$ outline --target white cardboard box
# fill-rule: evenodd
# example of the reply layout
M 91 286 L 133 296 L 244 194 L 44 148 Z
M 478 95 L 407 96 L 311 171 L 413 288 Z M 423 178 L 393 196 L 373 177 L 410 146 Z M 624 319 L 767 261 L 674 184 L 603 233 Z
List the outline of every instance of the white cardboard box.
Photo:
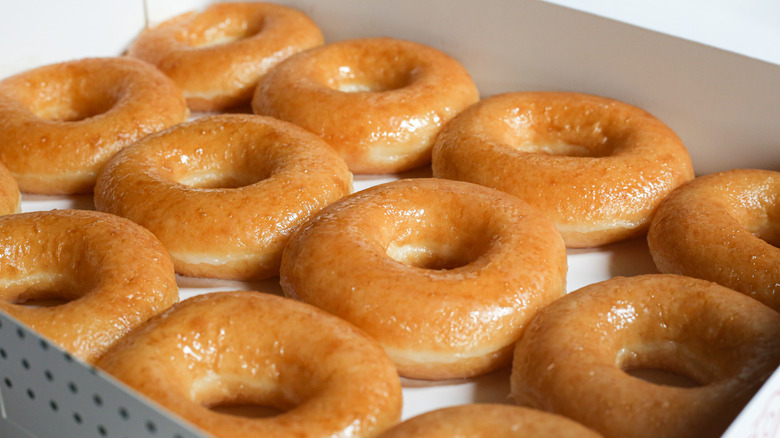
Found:
M 742 166 L 780 170 L 780 154 L 777 150 L 780 133 L 780 66 L 634 26 L 536 0 L 486 0 L 478 2 L 463 0 L 392 1 L 366 0 L 291 0 L 282 2 L 301 8 L 322 27 L 327 41 L 367 36 L 392 36 L 432 45 L 458 58 L 472 74 L 483 96 L 518 90 L 570 90 L 609 96 L 643 107 L 670 125 L 688 146 L 698 175 Z M 0 361 L 0 406 L 5 420 L 0 421 L 0 436 L 27 436 L 21 429 L 34 431 L 41 436 L 197 436 L 197 432 L 178 424 L 167 424 L 167 416 L 102 380 L 100 373 L 60 358 L 64 356 L 29 333 L 22 338 L 14 322 L 0 314 L 0 345 L 13 360 Z M 49 63 L 93 56 L 119 55 L 145 24 L 143 0 L 74 0 L 70 1 L 34 0 L 0 4 L 0 77 Z M 405 381 L 403 418 L 440 407 L 475 401 L 509 403 L 507 370 L 474 379 L 436 384 Z M 569 250 L 568 291 L 618 275 L 633 275 L 656 272 L 644 241 L 639 239 L 592 250 Z M 777 412 L 780 408 L 780 376 L 774 375 L 725 435 L 729 437 L 780 436 Z M 280 287 L 274 281 L 251 284 L 211 280 L 179 278 L 182 298 L 210 291 L 252 288 L 278 293 Z M 24 211 L 58 208 L 92 208 L 91 197 L 23 197 Z M 203 0 L 150 0 L 146 11 L 152 23 L 207 2 Z M 357 190 L 395 177 L 356 177 Z M 10 375 L 25 382 L 23 388 L 8 389 L 1 380 Z M 29 403 L 42 405 L 43 414 L 27 415 Z M 56 400 L 75 400 L 59 406 L 55 412 L 49 402 Z M 48 379 L 45 371 L 57 371 L 57 384 Z M 79 388 L 75 393 L 69 386 L 70 382 Z

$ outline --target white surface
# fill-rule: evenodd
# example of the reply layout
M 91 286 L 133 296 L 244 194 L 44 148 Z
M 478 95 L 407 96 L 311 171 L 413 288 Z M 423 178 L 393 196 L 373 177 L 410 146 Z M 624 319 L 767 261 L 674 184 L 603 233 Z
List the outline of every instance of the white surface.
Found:
M 780 68 L 743 57 L 538 2 L 492 0 L 463 3 L 460 8 L 445 0 L 414 1 L 344 0 L 288 0 L 311 15 L 330 41 L 361 36 L 389 35 L 431 44 L 457 57 L 473 75 L 483 95 L 522 89 L 563 89 L 606 95 L 640 105 L 660 117 L 679 133 L 691 151 L 699 174 L 732 167 L 780 168 L 780 155 L 776 152 L 780 129 L 777 123 Z M 22 2 L 4 2 L 0 10 L 0 77 L 47 63 L 90 56 L 109 56 L 119 54 L 143 26 L 143 9 L 139 0 L 83 0 L 67 2 L 38 0 Z M 508 370 L 468 381 L 435 383 L 405 382 L 403 418 L 440 407 L 473 401 L 508 403 Z M 655 271 L 642 238 L 594 250 L 570 250 L 568 284 L 569 291 L 617 275 L 633 275 Z M 182 298 L 209 291 L 251 288 L 278 292 L 278 284 L 267 282 L 257 284 L 181 278 Z M 25 195 L 22 208 L 26 211 L 60 208 L 92 208 L 91 197 L 56 198 Z M 151 21 L 205 2 L 197 0 L 150 0 Z M 356 190 L 387 179 L 356 178 Z M 614 0 L 611 7 L 621 10 L 621 2 Z
M 544 0 L 549 2 L 620 21 L 748 56 L 780 65 L 780 2 L 773 0 L 573 0 Z

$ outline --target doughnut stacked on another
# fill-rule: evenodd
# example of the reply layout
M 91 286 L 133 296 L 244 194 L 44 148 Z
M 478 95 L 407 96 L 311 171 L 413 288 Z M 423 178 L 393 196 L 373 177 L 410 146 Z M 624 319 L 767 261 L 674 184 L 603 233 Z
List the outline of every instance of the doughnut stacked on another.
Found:
M 438 177 L 472 182 L 505 191 L 538 208 L 555 222 L 568 247 L 593 247 L 640 235 L 645 232 L 656 208 L 671 191 L 694 176 L 688 152 L 676 134 L 662 122 L 639 108 L 607 98 L 575 93 L 537 92 L 519 92 L 492 96 L 470 107 L 445 126 L 433 149 L 433 175 Z
M 752 169 L 738 169 L 703 176 L 677 189 L 661 204 L 651 224 L 647 238 L 653 260 L 660 271 L 706 279 L 744 293 L 780 312 L 780 216 L 780 172 Z
M 423 379 L 442 379 L 476 376 L 506 365 L 511 361 L 513 345 L 538 310 L 564 294 L 567 265 L 565 247 L 553 224 L 544 216 L 517 198 L 495 190 L 469 183 L 428 178 L 403 180 L 377 186 L 353 194 L 327 207 L 294 234 L 282 255 L 281 284 L 285 294 L 321 308 L 354 324 L 378 340 L 388 353 L 402 376 Z
M 117 340 L 152 316 L 165 310 L 178 300 L 178 290 L 171 260 L 161 243 L 149 232 L 131 221 L 101 212 L 73 210 L 48 211 L 0 216 L 0 309 L 57 343 L 73 355 L 92 363 Z M 51 299 L 65 301 L 55 306 L 37 306 L 37 302 Z
M 341 154 L 352 172 L 361 174 L 402 172 L 429 163 L 434 141 L 442 126 L 459 112 L 479 99 L 478 91 L 467 71 L 454 59 L 436 49 L 416 43 L 389 38 L 366 38 L 336 42 L 294 56 L 278 65 L 258 85 L 251 105 L 255 113 L 287 120 L 321 136 Z
M 280 297 L 256 292 L 223 292 L 197 296 L 186 300 L 134 331 L 106 353 L 97 365 L 120 380 L 211 434 L 222 438 L 257 437 L 372 437 L 396 423 L 401 415 L 401 385 L 393 365 L 376 342 L 348 323 L 306 304 Z M 256 404 L 278 408 L 284 412 L 271 418 L 245 418 L 217 413 L 208 408 L 227 404 Z
M 21 195 L 16 180 L 6 167 L 0 163 L 0 215 L 16 213 L 21 212 Z
M 128 54 L 153 64 L 172 79 L 183 91 L 190 109 L 201 111 L 218 111 L 248 103 L 259 80 L 272 68 L 281 61 L 294 54 L 321 45 L 323 38 L 321 31 L 305 14 L 289 7 L 259 2 L 226 2 L 211 4 L 203 11 L 184 13 L 141 33 L 128 49 Z
M 258 280 L 278 275 L 282 250 L 294 229 L 327 205 L 351 192 L 353 179 L 343 160 L 320 138 L 292 124 L 267 117 L 234 114 L 198 118 L 142 140 L 113 157 L 100 175 L 95 190 L 94 201 L 98 209 L 129 218 L 153 232 L 163 243 L 173 258 L 177 273 L 202 277 L 250 280 Z
M 379 438 L 541 438 L 601 438 L 599 434 L 565 417 L 531 409 L 509 405 L 487 404 L 470 404 L 444 408 L 427 412 L 407 420 L 383 433 Z
M 0 160 L 14 175 L 22 192 L 45 194 L 70 194 L 91 192 L 98 172 L 113 154 L 122 148 L 149 134 L 186 120 L 189 114 L 182 93 L 171 80 L 149 64 L 132 58 L 119 57 L 115 58 L 91 58 L 44 66 L 15 75 L 0 81 Z
M 626 278 L 619 277 L 587 286 L 567 295 L 539 312 L 516 345 L 511 379 L 512 395 L 516 403 L 545 410 L 569 417 L 601 433 L 606 437 L 718 437 L 780 363 L 780 314 L 743 294 L 704 280 L 665 274 L 656 274 Z M 664 370 L 691 378 L 697 385 L 690 387 L 655 384 L 629 375 L 626 371 L 643 368 Z

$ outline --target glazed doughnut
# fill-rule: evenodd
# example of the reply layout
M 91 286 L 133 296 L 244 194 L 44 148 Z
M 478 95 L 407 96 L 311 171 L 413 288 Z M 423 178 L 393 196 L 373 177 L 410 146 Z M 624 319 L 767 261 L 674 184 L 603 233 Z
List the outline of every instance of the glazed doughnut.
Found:
M 744 293 L 780 311 L 780 222 L 780 173 L 767 170 L 743 169 L 702 176 L 674 191 L 660 206 L 648 232 L 648 243 L 654 261 L 659 271 L 706 279 Z
M 92 58 L 50 65 L 27 71 L 0 81 L 0 159 L 14 175 L 22 192 L 48 194 L 67 194 L 91 192 L 98 172 L 109 158 L 118 150 L 148 134 L 186 120 L 188 113 L 183 97 L 173 82 L 150 65 L 138 60 L 124 58 Z
M 510 363 L 513 345 L 537 310 L 564 294 L 567 263 L 564 245 L 553 224 L 545 217 L 518 199 L 492 189 L 461 182 L 425 178 L 398 181 L 366 189 L 331 205 L 295 233 L 284 252 L 281 270 L 281 286 L 286 295 L 312 304 L 351 322 L 379 341 L 388 353 L 402 376 L 423 379 L 442 379 L 472 376 L 488 372 Z
M 704 280 L 665 274 L 654 274 L 627 278 L 618 277 L 588 286 L 569 294 L 539 312 L 517 344 L 511 378 L 512 395 L 516 403 L 545 410 L 569 417 L 609 437 L 690 437 L 719 436 L 753 394 L 780 363 L 780 315 L 762 304 L 734 291 Z M 689 387 L 652 383 L 626 373 L 636 369 L 662 370 L 691 378 L 699 386 Z
M 94 199 L 97 209 L 129 218 L 153 232 L 170 252 L 178 273 L 191 276 L 251 280 L 277 276 L 282 250 L 294 228 L 328 204 L 351 192 L 352 177 L 342 159 L 320 138 L 286 122 L 260 116 L 235 114 L 200 118 L 146 138 L 119 153 L 107 164 L 96 185 Z
M 279 65 L 259 83 L 252 102 L 254 112 L 293 122 L 321 136 L 341 153 L 353 173 L 394 173 L 414 168 L 430 162 L 431 147 L 443 124 L 479 98 L 476 87 L 466 70 L 455 60 L 436 49 L 411 42 L 387 38 L 371 38 L 336 42 L 292 57 Z
M 467 181 L 499 189 L 519 197 L 549 215 L 558 228 L 568 247 L 588 247 L 601 245 L 639 235 L 646 231 L 650 218 L 660 202 L 678 185 L 694 177 L 688 153 L 681 141 L 667 126 L 641 109 L 611 99 L 574 93 L 528 92 L 498 95 L 485 99 L 462 113 L 444 128 L 433 149 L 433 174 L 437 177 Z
M 390 429 L 381 435 L 380 438 L 454 438 L 548 438 L 552 437 L 563 438 L 601 438 L 599 434 L 567 418 L 537 410 L 508 405 L 490 404 L 469 404 L 439 409 L 416 416 Z
M 21 321 L 58 344 L 75 356 L 92 363 L 119 338 L 152 316 L 166 309 L 178 300 L 178 290 L 171 260 L 158 240 L 149 232 L 128 220 L 100 212 L 73 210 L 47 211 L 0 216 L 0 309 Z M 47 300 L 56 300 L 53 306 L 37 305 Z
M 346 322 L 308 305 L 281 297 L 257 292 L 223 292 L 201 295 L 185 300 L 133 332 L 103 356 L 98 366 L 148 397 L 208 432 L 222 438 L 255 437 L 373 437 L 398 421 L 401 413 L 401 390 L 400 381 L 390 361 L 376 342 Z M 274 407 L 286 412 L 270 418 L 246 418 L 213 412 L 208 408 L 230 404 L 250 404 Z
M 0 163 L 0 215 L 16 213 L 21 212 L 21 197 L 16 180 L 6 167 Z
M 294 54 L 322 44 L 323 38 L 321 31 L 306 15 L 292 8 L 267 3 L 253 2 L 236 3 L 217 3 L 209 5 L 205 10 L 180 15 L 141 33 L 128 49 L 128 54 L 154 64 L 172 79 L 182 89 L 191 109 L 201 111 L 213 111 L 222 110 L 249 102 L 259 79 L 282 60 Z

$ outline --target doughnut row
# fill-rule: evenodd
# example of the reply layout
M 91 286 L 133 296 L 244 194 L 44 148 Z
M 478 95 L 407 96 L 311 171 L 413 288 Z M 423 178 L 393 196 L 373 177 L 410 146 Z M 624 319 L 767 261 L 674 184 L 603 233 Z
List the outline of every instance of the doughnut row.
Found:
M 776 171 L 740 169 L 696 177 L 684 143 L 667 125 L 644 110 L 610 98 L 579 93 L 515 91 L 482 98 L 467 71 L 454 57 L 428 46 L 388 37 L 325 42 L 319 27 L 301 11 L 265 2 L 217 3 L 141 31 L 122 57 L 85 59 L 43 66 L 0 81 L 0 309 L 32 327 L 78 358 L 98 367 L 205 431 L 217 437 L 282 436 L 553 436 L 656 437 L 719 436 L 780 363 L 780 177 Z M 507 389 L 514 404 L 473 404 L 429 412 L 401 424 L 402 382 L 473 378 L 511 366 Z M 602 247 L 646 235 L 649 253 L 659 272 L 631 277 L 616 277 L 567 293 L 568 249 Z M 277 278 L 283 297 L 263 289 L 205 293 L 180 301 L 179 283 L 205 278 L 248 283 Z M 71 209 L 21 214 L 21 193 L 49 195 L 91 193 L 96 211 Z M 275 413 L 261 419 L 220 413 L 234 405 L 262 405 Z M 379 173 L 397 180 L 353 192 L 353 173 L 364 181 Z M 400 174 L 428 166 L 433 178 Z M 663 373 L 661 380 L 642 375 L 649 370 Z

